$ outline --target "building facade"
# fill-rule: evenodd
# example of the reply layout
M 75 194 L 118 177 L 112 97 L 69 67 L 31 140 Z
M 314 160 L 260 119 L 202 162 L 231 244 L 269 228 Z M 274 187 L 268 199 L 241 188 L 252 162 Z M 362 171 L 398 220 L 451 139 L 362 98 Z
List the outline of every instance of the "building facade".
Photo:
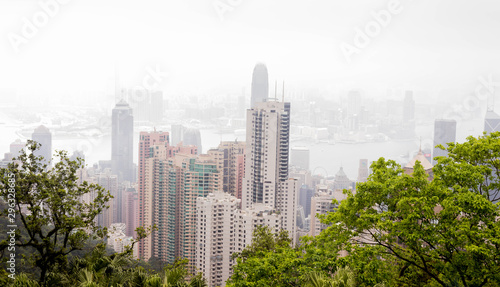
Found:
M 440 148 L 436 148 L 437 145 L 442 145 L 446 148 L 448 143 L 456 141 L 456 126 L 457 124 L 455 120 L 437 119 L 436 118 L 434 126 L 434 142 L 433 144 L 434 148 L 432 156 L 433 158 L 433 165 L 435 165 L 437 161 L 434 159 L 438 156 L 447 156 L 448 152 L 445 150 L 441 150 Z
M 116 105 L 112 112 L 112 148 L 111 150 L 112 154 L 111 158 L 112 172 L 117 175 L 120 181 L 124 181 L 135 182 L 136 177 L 134 169 L 133 158 L 133 119 L 132 108 L 124 100 L 120 100 Z
M 299 185 L 298 180 L 289 177 L 288 171 L 289 165 L 289 143 L 290 121 L 290 103 L 267 101 L 269 102 L 256 103 L 255 107 L 247 111 L 247 128 L 245 160 L 245 176 L 243 180 L 242 195 L 242 209 L 250 208 L 256 204 L 261 204 L 271 209 L 275 209 L 281 213 L 283 228 L 288 231 L 291 237 L 295 240 L 296 224 L 296 213 Z
M 32 140 L 35 141 L 41 145 L 39 150 L 34 151 L 35 156 L 42 156 L 43 158 L 43 163 L 48 164 L 49 168 L 50 167 L 52 158 L 52 135 L 48 128 L 44 127 L 46 126 L 41 125 L 35 129 L 32 135 Z M 17 156 L 15 155 L 13 154 L 13 156 Z

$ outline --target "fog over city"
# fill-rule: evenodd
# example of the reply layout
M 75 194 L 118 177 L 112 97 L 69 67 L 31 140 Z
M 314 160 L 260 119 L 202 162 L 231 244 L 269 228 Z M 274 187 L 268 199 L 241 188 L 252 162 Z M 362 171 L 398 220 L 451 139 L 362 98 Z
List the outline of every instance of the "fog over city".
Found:
M 43 238 L 44 227 L 58 229 L 41 240 L 58 246 L 59 230 L 66 232 L 63 250 L 54 258 L 42 253 L 32 274 L 26 262 L 18 261 L 19 251 L 3 256 L 7 241 L 0 238 L 0 263 L 12 268 L 0 271 L 12 278 L 23 272 L 47 286 L 57 279 L 69 286 L 95 277 L 109 287 L 115 267 L 102 272 L 68 264 L 67 254 L 102 240 L 109 248 L 91 258 L 119 262 L 104 254 L 110 250 L 146 268 L 164 273 L 148 274 L 158 285 L 167 281 L 163 267 L 185 258 L 182 280 L 203 279 L 210 286 L 244 286 L 252 275 L 243 275 L 256 231 L 279 234 L 272 248 L 300 247 L 305 234 L 328 242 L 317 249 L 294 250 L 296 258 L 309 268 L 290 275 L 296 287 L 310 279 L 321 264 L 325 277 L 369 265 L 371 276 L 355 274 L 367 286 L 396 286 L 396 282 L 422 282 L 444 286 L 488 286 L 499 281 L 500 270 L 482 266 L 498 266 L 498 223 L 499 177 L 497 133 L 500 129 L 500 1 L 491 0 L 305 0 L 0 0 L 0 193 L 0 205 L 19 199 L 22 203 L 8 209 L 9 216 L 29 214 L 50 218 L 36 226 Z M 83 158 L 85 166 L 66 170 L 76 174 L 51 180 L 43 179 L 64 172 L 56 168 L 77 163 L 58 161 L 57 151 L 65 150 L 71 159 Z M 33 247 L 39 238 L 28 238 L 25 223 L 6 238 L 16 247 Z M 42 158 L 43 167 L 26 172 L 14 164 L 36 162 L 18 157 L 22 150 Z M 58 228 L 60 218 L 82 215 L 85 208 L 90 208 L 84 225 Z M 417 252 L 405 258 L 395 253 L 412 248 L 432 250 L 427 263 Z M 374 238 L 383 248 L 355 256 L 352 247 L 370 247 Z M 477 143 L 454 148 L 454 144 L 484 135 Z M 71 193 L 72 187 L 89 182 L 81 194 Z M 31 139 L 42 145 L 37 151 L 25 146 Z M 0 220 L 21 226 L 19 218 L 4 219 L 5 210 Z M 361 257 L 381 265 L 354 264 Z M 463 268 L 468 277 L 454 282 Z M 67 240 L 76 247 L 65 254 Z M 429 235 L 445 238 L 417 241 Z M 422 258 L 424 268 L 410 259 Z M 114 272 L 115 280 L 130 280 Z M 459 159 L 458 152 L 475 155 Z M 439 145 L 450 146 L 448 152 L 435 147 Z M 452 249 L 446 244 L 461 239 Z M 384 277 L 380 270 L 395 271 Z M 494 166 L 497 174 L 484 172 Z M 384 251 L 386 242 L 396 245 Z M 401 165 L 383 162 L 382 157 Z M 426 267 L 443 262 L 444 266 Z M 461 265 L 467 259 L 474 264 Z
M 1 55 L 0 76 L 1 129 L 4 135 L 0 145 L 1 151 L 8 151 L 8 145 L 21 136 L 12 130 L 42 124 L 55 126 L 54 116 L 60 127 L 66 121 L 79 121 L 83 124 L 99 123 L 106 137 L 110 122 L 102 118 L 111 116 L 111 110 L 122 94 L 117 95 L 117 90 L 140 94 L 145 82 L 151 80 L 151 87 L 163 93 L 163 109 L 161 122 L 135 122 L 135 132 L 155 126 L 169 131 L 172 122 L 194 123 L 205 136 L 204 151 L 217 145 L 219 141 L 245 137 L 224 133 L 211 137 L 203 129 L 215 130 L 233 124 L 236 130 L 245 128 L 230 122 L 232 118 L 244 119 L 243 112 L 235 110 L 234 104 L 243 94 L 246 108 L 249 107 L 253 66 L 264 62 L 269 72 L 269 97 L 274 98 L 276 81 L 278 98 L 282 97 L 282 85 L 285 81 L 285 100 L 292 103 L 292 125 L 331 129 L 326 137 L 317 139 L 333 142 L 335 135 L 332 126 L 345 126 L 346 119 L 333 114 L 341 109 L 347 109 L 349 90 L 360 91 L 360 105 L 369 112 L 371 125 L 390 111 L 401 117 L 402 107 L 387 108 L 386 100 L 403 102 L 405 90 L 412 91 L 416 107 L 415 112 L 416 133 L 410 138 L 415 142 L 402 148 L 400 154 L 416 152 L 421 140 L 428 146 L 432 141 L 432 125 L 435 118 L 452 118 L 457 120 L 457 140 L 482 133 L 487 103 L 485 93 L 491 94 L 500 82 L 500 38 L 493 36 L 500 25 L 498 2 L 492 1 L 253 1 L 78 1 L 74 0 L 44 6 L 34 1 L 1 1 L 0 10 Z M 314 163 L 314 159 L 329 151 L 330 146 L 318 147 L 318 140 L 290 144 L 313 147 L 311 167 L 321 167 L 333 174 L 342 164 L 349 170 L 348 177 L 356 178 L 358 158 L 375 159 L 379 156 L 388 156 L 382 145 L 375 154 L 355 155 L 354 150 L 370 149 L 370 142 L 358 145 L 344 158 L 329 157 L 329 162 Z M 110 146 L 100 143 L 71 143 L 66 147 L 54 128 L 54 147 L 58 149 L 87 149 L 86 154 L 90 164 L 110 157 Z M 221 112 L 210 116 L 193 115 L 190 110 L 204 110 L 219 107 Z M 313 124 L 309 113 L 324 113 Z

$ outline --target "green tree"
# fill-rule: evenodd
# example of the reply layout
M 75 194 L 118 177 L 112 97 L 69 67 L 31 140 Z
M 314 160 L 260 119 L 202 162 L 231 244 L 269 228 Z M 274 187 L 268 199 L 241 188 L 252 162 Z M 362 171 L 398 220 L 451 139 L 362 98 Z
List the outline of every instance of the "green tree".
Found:
M 354 272 L 348 267 L 339 267 L 333 277 L 329 277 L 322 272 L 315 271 L 309 272 L 306 276 L 304 287 L 356 287 L 356 279 Z
M 43 158 L 35 156 L 34 152 L 41 146 L 37 143 L 32 141 L 28 141 L 26 154 L 24 150 L 17 159 L 6 168 L 0 170 L 0 197 L 7 201 L 9 208 L 1 212 L 5 215 L 10 216 L 15 213 L 15 217 L 21 220 L 22 226 L 16 230 L 16 248 L 31 248 L 35 251 L 29 258 L 40 271 L 40 282 L 45 282 L 47 274 L 67 265 L 67 255 L 76 250 L 80 250 L 89 239 L 103 238 L 106 231 L 95 224 L 95 218 L 106 208 L 106 204 L 111 197 L 108 191 L 95 184 L 84 183 L 78 184 L 77 170 L 84 167 L 81 159 L 74 161 L 69 160 L 66 152 L 58 150 L 56 158 L 58 159 L 52 169 L 42 162 Z M 8 246 L 7 241 L 2 241 L 0 245 L 0 250 L 5 250 Z M 85 202 L 82 197 L 92 194 L 92 200 Z M 25 234 L 19 230 L 26 230 Z
M 452 145 L 448 148 L 450 158 L 440 158 L 434 170 L 434 179 L 430 178 L 418 161 L 411 175 L 405 173 L 403 169 L 393 161 L 381 158 L 371 166 L 373 172 L 366 183 L 359 183 L 355 194 L 349 193 L 347 199 L 341 202 L 337 210 L 322 219 L 324 223 L 332 224 L 315 239 L 334 251 L 346 250 L 349 255 L 343 260 L 357 271 L 361 285 L 372 286 L 379 281 L 392 285 L 417 286 L 495 286 L 500 283 L 500 244 L 499 205 L 493 203 L 489 200 L 496 183 L 491 180 L 491 165 L 496 165 L 499 153 L 494 152 L 500 145 L 499 134 L 494 134 L 477 140 L 469 138 L 468 143 Z M 473 155 L 482 148 L 487 149 L 479 156 Z M 481 147 L 483 141 L 490 144 Z
M 305 244 L 295 247 L 291 247 L 291 242 L 286 231 L 281 231 L 275 235 L 268 226 L 259 226 L 253 231 L 252 244 L 248 246 L 239 254 L 233 254 L 233 258 L 236 258 L 237 263 L 233 268 L 233 274 L 227 282 L 227 286 L 302 286 L 306 274 L 321 265 L 323 266 L 333 264 L 331 260 L 317 261 L 318 254 L 325 254 L 315 248 L 311 248 L 308 254 L 305 249 Z
M 439 174 L 440 178 L 446 185 L 451 187 L 455 185 L 462 186 L 470 186 L 471 191 L 484 196 L 494 202 L 500 201 L 500 132 L 495 132 L 488 135 L 485 134 L 477 138 L 469 136 L 464 143 L 449 143 L 446 149 L 448 153 L 447 157 L 438 157 L 439 163 L 434 169 L 435 173 Z M 482 176 L 480 180 L 471 186 L 463 182 L 467 180 L 466 175 L 473 166 L 477 177 Z M 445 149 L 441 144 L 440 149 Z

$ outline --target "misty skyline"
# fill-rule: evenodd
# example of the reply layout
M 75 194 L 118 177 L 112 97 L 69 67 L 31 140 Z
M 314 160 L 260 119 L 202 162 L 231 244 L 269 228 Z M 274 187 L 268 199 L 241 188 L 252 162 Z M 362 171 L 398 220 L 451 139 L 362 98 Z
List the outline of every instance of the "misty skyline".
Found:
M 388 88 L 423 90 L 434 92 L 452 89 L 473 91 L 478 82 L 478 77 L 490 75 L 500 80 L 500 56 L 497 52 L 500 48 L 500 40 L 493 35 L 500 23 L 496 16 L 500 11 L 500 5 L 493 1 L 355 1 L 315 1 L 311 3 L 288 1 L 233 1 L 232 10 L 217 10 L 214 5 L 229 2 L 225 0 L 207 1 L 147 1 L 143 2 L 121 1 L 96 2 L 72 0 L 58 6 L 58 12 L 25 43 L 12 45 L 12 34 L 21 36 L 25 19 L 32 22 L 35 14 L 43 10 L 38 3 L 29 1 L 1 1 L 0 6 L 0 52 L 1 102 L 7 102 L 16 94 L 26 97 L 48 97 L 52 94 L 71 94 L 67 91 L 109 91 L 117 66 L 122 86 L 129 87 L 139 85 L 145 76 L 147 67 L 160 66 L 167 76 L 158 87 L 168 96 L 179 94 L 209 94 L 225 91 L 250 93 L 251 71 L 256 62 L 264 62 L 268 68 L 270 82 L 285 80 L 291 90 L 315 88 L 328 93 L 340 89 L 359 88 L 382 91 L 376 97 Z M 368 39 L 368 44 L 347 60 L 341 48 L 342 43 L 353 45 L 359 29 L 363 30 L 389 5 L 396 5 L 397 10 L 375 36 Z

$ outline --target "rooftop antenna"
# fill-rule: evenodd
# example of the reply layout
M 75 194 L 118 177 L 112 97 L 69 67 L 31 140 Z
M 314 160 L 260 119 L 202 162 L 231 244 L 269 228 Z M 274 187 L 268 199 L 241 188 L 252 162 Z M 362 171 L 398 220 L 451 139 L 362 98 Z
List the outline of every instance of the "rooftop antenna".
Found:
M 284 102 L 285 90 L 285 81 L 283 81 L 283 91 L 282 98 L 282 102 Z
M 115 62 L 114 70 L 115 74 L 115 92 L 115 102 L 119 102 L 121 99 L 121 94 L 119 80 L 119 68 L 117 63 Z
M 422 152 L 421 147 L 422 139 L 421 141 L 421 137 L 420 135 L 420 140 L 419 153 L 421 153 Z
M 274 97 L 276 101 L 277 97 L 277 80 L 275 80 L 275 97 Z

